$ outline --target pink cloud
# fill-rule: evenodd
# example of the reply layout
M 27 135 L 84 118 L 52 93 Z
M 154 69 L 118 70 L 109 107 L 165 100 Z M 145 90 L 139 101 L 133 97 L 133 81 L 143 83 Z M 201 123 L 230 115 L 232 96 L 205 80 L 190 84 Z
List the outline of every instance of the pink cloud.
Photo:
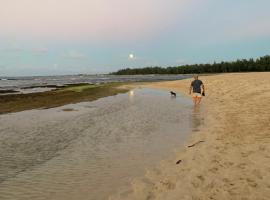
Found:
M 63 55 L 65 58 L 72 59 L 84 59 L 88 57 L 82 53 L 75 51 L 70 51 L 68 52 Z
M 1 15 L 0 20 L 0 34 L 12 35 L 22 37 L 45 39 L 43 38 L 53 38 L 57 39 L 66 38 L 66 39 L 75 38 L 99 40 L 109 40 L 113 39 L 124 40 L 134 40 L 146 37 L 150 37 L 154 34 L 159 32 L 165 29 L 176 21 L 181 20 L 181 15 L 189 5 L 188 0 L 170 0 L 166 1 L 158 0 L 113 0 L 25 0 L 10 0 L 1 3 L 0 11 Z

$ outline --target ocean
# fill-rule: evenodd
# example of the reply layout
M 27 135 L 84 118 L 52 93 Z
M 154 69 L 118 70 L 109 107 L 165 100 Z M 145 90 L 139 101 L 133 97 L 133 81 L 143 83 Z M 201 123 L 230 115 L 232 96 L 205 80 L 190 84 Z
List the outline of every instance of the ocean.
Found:
M 45 87 L 52 88 L 56 86 L 61 86 L 69 84 L 74 84 L 85 83 L 94 84 L 114 82 L 125 82 L 148 81 L 159 81 L 174 80 L 178 80 L 190 77 L 190 75 L 126 75 L 122 76 L 116 75 L 67 75 L 65 76 L 40 76 L 18 77 L 0 77 L 0 90 L 3 93 L 8 90 L 14 91 L 21 92 L 25 89 L 42 87 L 43 88 Z

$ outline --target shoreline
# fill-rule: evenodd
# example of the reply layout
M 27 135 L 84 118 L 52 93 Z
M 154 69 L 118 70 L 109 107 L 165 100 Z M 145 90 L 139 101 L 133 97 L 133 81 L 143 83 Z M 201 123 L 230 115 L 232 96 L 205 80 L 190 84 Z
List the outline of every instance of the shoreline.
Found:
M 188 140 L 184 148 L 179 149 L 174 159 L 161 161 L 160 165 L 154 170 L 148 171 L 145 176 L 133 180 L 130 185 L 108 199 L 113 200 L 128 199 L 133 200 L 156 199 L 162 200 L 193 199 L 270 199 L 270 170 L 269 165 L 270 139 L 269 135 L 270 129 L 269 123 L 270 119 L 270 107 L 269 103 L 270 93 L 270 72 L 260 72 L 258 73 L 241 73 L 223 74 L 216 76 L 204 76 L 200 77 L 206 87 L 206 96 L 202 101 L 200 106 L 203 110 L 204 119 L 205 123 L 198 132 L 194 132 Z M 187 93 L 191 79 L 174 81 L 159 83 L 147 84 L 141 87 L 146 87 L 164 89 L 172 89 L 178 92 Z M 189 148 L 188 145 L 194 145 Z M 175 163 L 180 160 L 179 164 Z
M 42 87 L 36 86 L 27 87 L 24 89 L 50 89 L 48 90 L 38 90 L 31 92 L 19 93 L 13 90 L 0 91 L 0 115 L 3 114 L 11 113 L 29 110 L 36 109 L 45 109 L 58 107 L 70 104 L 93 101 L 105 97 L 113 96 L 121 93 L 125 93 L 132 89 L 137 87 L 141 87 L 145 84 L 159 82 L 165 82 L 163 81 L 153 81 L 149 82 L 141 81 L 134 82 L 115 82 L 96 84 L 85 83 L 71 84 L 67 84 L 62 86 L 50 85 Z M 7 94 L 4 93 L 7 91 Z

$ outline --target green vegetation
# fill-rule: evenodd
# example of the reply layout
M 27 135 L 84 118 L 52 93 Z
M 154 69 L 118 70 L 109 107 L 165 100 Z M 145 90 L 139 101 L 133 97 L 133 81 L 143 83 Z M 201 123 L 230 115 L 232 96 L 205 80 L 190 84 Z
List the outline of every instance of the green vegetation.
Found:
M 77 92 L 83 92 L 85 90 L 93 88 L 101 87 L 102 85 L 86 84 L 84 85 L 83 85 L 68 87 L 67 87 L 62 90 Z
M 209 64 L 200 64 L 188 65 L 173 67 L 169 67 L 165 68 L 161 67 L 152 67 L 138 68 L 134 68 L 130 69 L 130 68 L 123 69 L 113 73 L 111 74 L 118 75 L 125 75 L 148 74 L 182 74 L 205 73 L 215 73 L 238 72 L 253 72 L 270 71 L 270 57 L 268 54 L 267 56 L 261 57 L 255 60 L 251 58 L 251 59 L 248 60 L 244 59 L 231 62 L 224 62 Z
M 115 95 L 119 93 L 123 93 L 129 90 L 118 87 L 126 83 L 107 83 L 105 84 L 96 85 L 90 84 L 83 84 L 64 86 L 52 91 L 43 92 L 39 93 L 19 94 L 13 94 L 5 95 L 1 96 L 0 101 L 0 114 L 15 112 L 32 109 L 43 109 L 61 106 L 72 103 L 76 103 L 86 101 L 92 101 L 103 97 Z

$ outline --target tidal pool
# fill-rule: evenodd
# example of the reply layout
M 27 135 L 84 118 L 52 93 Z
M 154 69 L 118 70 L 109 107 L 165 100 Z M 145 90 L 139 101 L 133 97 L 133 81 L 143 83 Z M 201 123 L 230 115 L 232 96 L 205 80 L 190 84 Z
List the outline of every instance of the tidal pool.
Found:
M 54 200 L 100 200 L 107 199 L 109 195 L 115 193 L 119 187 L 129 184 L 133 178 L 144 175 L 145 171 L 154 167 L 162 160 L 166 159 L 173 154 L 175 150 L 181 147 L 191 132 L 199 126 L 200 122 L 197 114 L 193 120 L 194 112 L 191 100 L 177 93 L 177 98 L 172 98 L 168 91 L 149 89 L 135 89 L 126 94 L 120 94 L 115 96 L 103 98 L 96 101 L 69 105 L 45 110 L 32 110 L 9 114 L 0 115 L 0 199 L 11 200 L 43 200 L 47 199 Z

